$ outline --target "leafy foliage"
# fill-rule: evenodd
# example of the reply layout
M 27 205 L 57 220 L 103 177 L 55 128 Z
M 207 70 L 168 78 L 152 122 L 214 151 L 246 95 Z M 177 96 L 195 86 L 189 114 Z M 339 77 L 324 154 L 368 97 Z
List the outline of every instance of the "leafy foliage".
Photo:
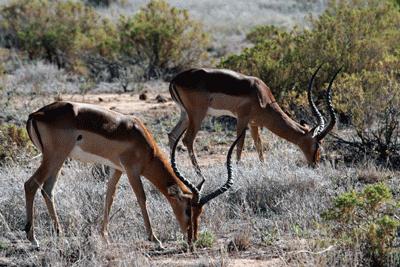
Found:
M 342 1 L 332 1 L 326 11 L 318 18 L 311 18 L 311 29 L 300 30 L 296 28 L 288 33 L 274 26 L 259 26 L 246 36 L 255 46 L 245 49 L 240 55 L 233 55 L 221 61 L 220 66 L 232 69 L 262 78 L 269 86 L 286 111 L 304 116 L 303 108 L 308 106 L 305 89 L 313 72 L 321 63 L 325 63 L 316 80 L 315 96 L 322 99 L 323 91 L 334 70 L 344 66 L 343 71 L 336 80 L 334 87 L 334 105 L 339 115 L 340 121 L 354 127 L 357 133 L 356 143 L 359 148 L 353 149 L 352 153 L 359 152 L 370 153 L 381 162 L 390 161 L 394 164 L 400 149 L 398 145 L 399 135 L 398 127 L 400 104 L 400 42 L 400 11 L 387 1 Z
M 333 207 L 327 210 L 323 215 L 326 220 L 335 222 L 332 231 L 341 241 L 350 245 L 361 245 L 366 257 L 371 260 L 371 264 L 385 265 L 389 257 L 395 253 L 400 253 L 394 247 L 400 225 L 400 219 L 393 214 L 398 214 L 399 204 L 394 201 L 389 188 L 383 183 L 377 183 L 365 187 L 363 191 L 359 192 L 352 191 L 343 193 L 333 200 Z
M 77 1 L 16 0 L 1 8 L 0 15 L 3 19 L 0 25 L 0 32 L 2 33 L 5 46 L 19 49 L 26 52 L 30 59 L 43 59 L 82 74 L 98 74 L 105 70 L 110 72 L 111 80 L 115 77 L 120 78 L 122 72 L 126 71 L 126 66 L 138 64 L 144 68 L 145 78 L 160 77 L 166 74 L 173 74 L 187 67 L 198 64 L 206 55 L 206 47 L 208 43 L 208 38 L 199 23 L 190 19 L 187 11 L 171 7 L 164 0 L 153 0 L 132 17 L 121 16 L 118 22 L 114 23 L 101 17 L 94 8 Z
M 140 62 L 145 65 L 147 78 L 164 76 L 164 75 L 177 72 L 194 65 L 198 64 L 205 56 L 205 49 L 208 43 L 208 38 L 202 28 L 201 24 L 190 19 L 187 11 L 178 9 L 170 6 L 166 1 L 160 0 L 152 0 L 135 15 L 132 17 L 121 17 L 119 22 L 118 29 L 121 35 L 121 51 L 124 55 L 135 58 Z
M 387 3 L 364 5 L 359 6 L 354 3 L 350 4 L 345 1 L 339 1 L 339 4 L 333 4 L 318 18 L 311 18 L 311 29 L 299 31 L 296 27 L 290 32 L 286 32 L 273 26 L 259 26 L 247 35 L 248 40 L 254 43 L 254 47 L 245 49 L 241 54 L 231 56 L 221 61 L 220 66 L 234 69 L 241 72 L 257 76 L 266 81 L 278 99 L 284 102 L 290 102 L 294 99 L 284 100 L 288 95 L 301 103 L 305 100 L 304 90 L 312 73 L 318 65 L 325 62 L 325 67 L 316 82 L 316 86 L 318 90 L 329 78 L 333 70 L 343 65 L 345 73 L 358 75 L 364 71 L 376 72 L 389 75 L 390 70 L 398 69 L 400 62 L 399 56 L 400 46 L 398 42 L 400 35 L 398 29 L 400 25 L 400 13 Z M 386 77 L 381 77 L 383 81 Z
M 13 124 L 4 124 L 0 126 L 0 166 L 7 162 L 13 161 L 17 161 L 21 155 L 28 154 L 32 154 L 34 150 L 27 133 L 25 129 L 17 126 Z
M 116 43 L 115 32 L 110 22 L 102 18 L 96 13 L 94 9 L 76 1 L 58 1 L 36 0 L 32 1 L 24 0 L 16 0 L 1 9 L 0 13 L 3 18 L 2 22 L 0 26 L 7 46 L 16 48 L 27 52 L 30 59 L 45 59 L 50 62 L 55 63 L 60 67 L 68 67 L 77 71 L 84 71 L 82 59 L 83 54 L 97 53 L 104 56 L 110 56 L 115 48 Z
M 195 246 L 201 248 L 211 248 L 213 245 L 215 241 L 215 236 L 212 232 L 208 231 L 204 231 L 199 233 L 198 238 L 195 243 Z

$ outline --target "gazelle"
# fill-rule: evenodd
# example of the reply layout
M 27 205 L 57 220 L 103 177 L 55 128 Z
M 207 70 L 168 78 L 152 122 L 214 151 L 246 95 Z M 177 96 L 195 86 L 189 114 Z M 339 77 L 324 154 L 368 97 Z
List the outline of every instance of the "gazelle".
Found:
M 203 205 L 231 186 L 231 175 L 230 160 L 232 151 L 238 140 L 236 140 L 229 151 L 227 159 L 228 171 L 228 184 L 209 194 L 200 198 L 201 185 L 197 191 L 190 187 L 190 183 L 177 172 L 173 156 L 172 163 L 173 169 L 149 132 L 139 119 L 93 105 L 80 103 L 66 102 L 54 102 L 29 115 L 27 123 L 27 130 L 31 140 L 42 153 L 42 161 L 38 169 L 24 184 L 25 190 L 27 220 L 25 230 L 28 238 L 34 245 L 38 246 L 34 231 L 34 210 L 33 203 L 36 192 L 40 188 L 57 234 L 61 230 L 53 199 L 53 191 L 57 178 L 58 173 L 65 159 L 69 157 L 86 162 L 98 163 L 110 166 L 114 171 L 108 183 L 106 197 L 104 215 L 101 234 L 107 240 L 109 214 L 118 182 L 122 173 L 126 173 L 140 206 L 149 240 L 160 243 L 153 233 L 147 210 L 145 194 L 140 176 L 145 176 L 167 199 L 171 206 L 182 231 L 188 233 L 188 244 L 197 238 L 198 221 Z M 171 154 L 174 156 L 176 144 Z
M 324 119 L 313 101 L 311 91 L 315 77 L 322 64 L 314 73 L 309 83 L 308 90 L 308 101 L 314 115 L 318 121 L 318 125 L 312 128 L 303 123 L 299 124 L 286 115 L 277 103 L 268 86 L 259 78 L 248 76 L 227 69 L 192 69 L 182 72 L 172 79 L 169 89 L 172 99 L 180 106 L 181 114 L 178 123 L 168 135 L 171 149 L 177 137 L 187 128 L 183 142 L 188 149 L 189 156 L 198 174 L 202 175 L 193 149 L 193 143 L 196 135 L 200 128 L 202 121 L 206 115 L 213 115 L 217 116 L 226 115 L 237 117 L 237 137 L 249 124 L 251 132 L 260 160 L 263 161 L 263 155 L 262 142 L 259 134 L 258 127 L 265 127 L 275 134 L 300 147 L 304 154 L 309 164 L 314 165 L 320 161 L 320 148 L 322 140 L 332 129 L 336 123 L 336 119 L 331 99 L 331 89 L 333 81 L 340 70 L 336 71 L 329 84 L 326 95 L 326 101 L 330 117 L 330 122 L 326 127 Z M 237 160 L 240 160 L 245 135 L 239 141 L 237 147 Z

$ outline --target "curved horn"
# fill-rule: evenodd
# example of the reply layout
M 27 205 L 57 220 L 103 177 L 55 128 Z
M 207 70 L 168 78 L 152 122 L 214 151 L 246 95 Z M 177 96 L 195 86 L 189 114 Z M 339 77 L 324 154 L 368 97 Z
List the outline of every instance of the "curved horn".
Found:
M 246 131 L 246 129 L 244 129 L 231 146 L 228 152 L 227 157 L 227 161 L 226 161 L 228 177 L 226 183 L 219 188 L 205 196 L 200 199 L 199 203 L 201 206 L 205 204 L 216 197 L 227 191 L 233 184 L 232 170 L 231 159 L 232 153 L 234 148 L 240 139 L 242 138 Z
M 312 98 L 312 89 L 314 81 L 315 78 L 319 70 L 320 70 L 324 63 L 322 63 L 316 70 L 310 80 L 308 87 L 308 101 L 312 111 L 313 115 L 317 118 L 318 124 L 315 128 L 323 129 L 324 128 L 325 122 L 323 117 L 318 109 L 315 104 Z
M 179 144 L 180 139 L 185 131 L 187 130 L 185 129 L 179 136 L 175 142 L 172 149 L 171 154 L 171 165 L 173 170 L 175 174 L 184 185 L 192 192 L 193 196 L 192 200 L 196 203 L 198 203 L 200 198 L 200 191 L 188 180 L 180 173 L 176 165 L 175 158 L 175 153 L 178 142 Z
M 338 73 L 341 71 L 342 67 L 340 68 L 339 68 L 333 76 L 330 82 L 327 90 L 326 99 L 328 109 L 330 116 L 330 121 L 329 125 L 320 132 L 316 137 L 319 140 L 321 140 L 332 130 L 336 123 L 336 117 L 332 102 L 332 85 Z

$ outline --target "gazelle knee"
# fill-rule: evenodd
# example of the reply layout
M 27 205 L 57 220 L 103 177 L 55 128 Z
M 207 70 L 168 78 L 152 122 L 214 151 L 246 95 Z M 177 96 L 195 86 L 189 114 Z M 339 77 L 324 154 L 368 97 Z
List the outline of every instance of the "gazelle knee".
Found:
M 24 183 L 24 189 L 26 194 L 34 194 L 32 193 L 36 192 L 37 188 L 38 188 L 38 184 L 33 181 L 33 180 L 30 179 Z

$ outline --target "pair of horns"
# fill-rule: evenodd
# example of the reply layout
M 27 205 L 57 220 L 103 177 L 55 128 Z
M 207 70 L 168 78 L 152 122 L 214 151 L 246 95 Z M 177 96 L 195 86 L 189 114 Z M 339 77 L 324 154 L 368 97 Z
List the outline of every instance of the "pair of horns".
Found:
M 316 76 L 318 72 L 321 68 L 323 64 L 321 64 L 316 70 L 313 75 L 309 83 L 308 90 L 308 100 L 313 114 L 317 119 L 318 125 L 314 128 L 315 132 L 314 136 L 317 140 L 321 140 L 332 130 L 336 123 L 336 117 L 332 102 L 332 85 L 337 75 L 341 70 L 343 68 L 339 68 L 334 74 L 329 83 L 326 95 L 326 102 L 330 116 L 330 120 L 329 124 L 325 127 L 325 122 L 323 117 L 313 101 L 312 92 L 313 83 Z
M 244 136 L 246 129 L 242 131 L 242 132 L 233 143 L 228 151 L 226 163 L 227 169 L 227 179 L 224 185 L 213 191 L 203 196 L 201 191 L 202 187 L 201 185 L 195 186 L 180 173 L 176 165 L 175 158 L 175 153 L 178 142 L 179 143 L 180 139 L 185 131 L 183 131 L 177 139 L 173 146 L 171 153 L 171 165 L 175 174 L 192 193 L 192 205 L 196 205 L 201 206 L 205 205 L 206 203 L 227 191 L 233 184 L 232 169 L 231 158 L 233 150 L 242 136 Z

